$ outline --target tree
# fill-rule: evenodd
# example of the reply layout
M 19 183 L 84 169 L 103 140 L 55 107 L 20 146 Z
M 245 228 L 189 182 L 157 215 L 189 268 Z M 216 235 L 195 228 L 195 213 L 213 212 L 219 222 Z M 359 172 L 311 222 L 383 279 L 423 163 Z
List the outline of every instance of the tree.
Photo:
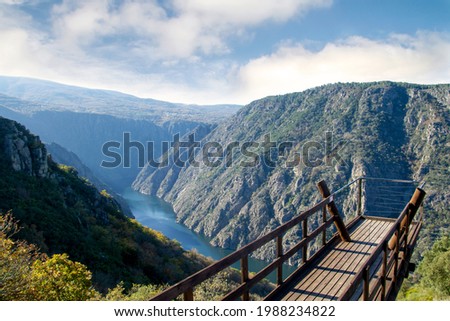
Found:
M 91 280 L 92 276 L 86 266 L 80 263 L 71 261 L 66 254 L 55 254 L 50 259 L 47 255 L 40 254 L 34 245 L 30 245 L 23 241 L 15 241 L 10 238 L 19 231 L 18 223 L 13 219 L 12 214 L 9 212 L 3 216 L 0 212 L 0 300 L 89 300 L 100 296 L 93 288 Z
M 158 293 L 164 289 L 164 286 L 156 285 L 147 285 L 133 284 L 131 288 L 127 291 L 124 286 L 123 282 L 121 282 L 114 288 L 109 290 L 104 299 L 110 301 L 146 301 L 150 299 Z
M 423 260 L 419 266 L 418 272 L 421 276 L 421 282 L 424 287 L 430 288 L 436 292 L 439 296 L 444 297 L 450 296 L 450 236 L 445 236 L 436 241 L 431 250 L 425 253 Z
M 417 301 L 432 300 L 450 300 L 450 236 L 443 236 L 435 242 L 431 249 L 425 252 L 423 260 L 419 264 L 417 271 L 415 275 L 416 279 L 412 284 L 407 279 L 399 295 L 398 299 L 403 300 Z
M 32 292 L 36 300 L 62 300 L 66 301 L 75 300 L 88 300 L 96 297 L 97 293 L 93 288 L 91 279 L 92 277 L 91 273 L 86 266 L 78 262 L 74 262 L 69 259 L 67 254 L 56 254 L 45 260 L 36 260 L 32 267 L 31 279 L 32 287 Z
M 0 212 L 0 300 L 28 300 L 31 270 L 31 265 L 38 258 L 38 253 L 35 247 L 24 242 L 15 242 L 8 238 L 18 231 L 17 223 L 13 219 L 10 212 L 2 216 Z

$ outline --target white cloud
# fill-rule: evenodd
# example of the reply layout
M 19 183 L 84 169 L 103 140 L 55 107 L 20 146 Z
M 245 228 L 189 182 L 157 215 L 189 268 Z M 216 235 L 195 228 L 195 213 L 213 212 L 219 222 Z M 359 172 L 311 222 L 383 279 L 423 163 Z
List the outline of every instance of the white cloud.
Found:
M 15 6 L 2 7 L 0 11 L 0 42 L 8 45 L 0 46 L 0 74 L 41 78 L 81 86 L 118 90 L 141 96 L 171 101 L 193 103 L 245 103 L 268 95 L 299 91 L 319 85 L 335 82 L 388 80 L 427 83 L 450 82 L 450 34 L 422 31 L 413 36 L 395 34 L 385 39 L 374 40 L 358 36 L 330 42 L 318 51 L 309 50 L 304 43 L 283 42 L 272 54 L 254 58 L 247 62 L 234 61 L 224 53 L 231 51 L 229 39 L 266 21 L 283 21 L 293 18 L 316 6 L 328 6 L 332 1 L 311 1 L 275 0 L 259 1 L 255 6 L 256 0 L 240 1 L 173 0 L 164 2 L 167 7 L 162 7 L 158 1 L 144 0 L 129 1 L 112 7 L 112 1 L 80 1 L 66 0 L 52 10 L 53 24 L 48 28 L 42 28 L 42 20 L 38 22 Z
M 203 21 L 205 25 L 210 25 L 215 24 L 220 25 L 227 24 L 235 26 L 242 26 L 255 25 L 267 20 L 285 21 L 312 8 L 326 7 L 331 5 L 332 0 L 267 0 L 263 1 L 259 0 L 248 0 L 244 1 L 240 0 L 214 1 L 206 0 L 174 0 L 174 7 L 183 15 L 193 15 Z
M 139 41 L 140 46 L 144 44 L 146 48 L 140 50 L 153 53 L 150 59 L 177 58 L 185 59 L 197 54 L 223 54 L 228 52 L 227 40 L 231 36 L 236 36 L 242 28 L 256 26 L 269 20 L 281 22 L 303 13 L 310 9 L 330 6 L 333 0 L 245 0 L 210 1 L 204 0 L 173 0 L 165 2 L 166 7 L 162 7 L 156 0 L 144 0 L 126 1 L 114 6 L 111 1 L 103 0 L 64 0 L 60 5 L 56 5 L 53 11 L 53 22 L 54 33 L 60 41 L 64 42 L 72 47 L 83 46 L 94 43 L 103 37 L 126 34 L 132 41 L 134 37 L 145 38 L 145 42 Z
M 12 5 L 17 5 L 22 4 L 26 2 L 26 0 L 0 0 L 0 6 L 1 4 Z
M 252 60 L 240 69 L 238 76 L 237 96 L 240 100 L 247 101 L 270 95 L 299 91 L 323 84 L 337 82 L 361 82 L 386 80 L 425 83 L 449 83 L 450 76 L 450 36 L 445 34 L 429 32 L 418 32 L 415 36 L 399 35 L 393 35 L 383 40 L 373 40 L 357 36 L 333 43 L 329 43 L 319 51 L 310 51 L 300 44 L 280 47 L 275 53 Z
M 65 1 L 59 5 L 55 5 L 53 11 L 53 31 L 60 41 L 72 48 L 79 45 L 81 46 L 89 44 L 97 38 L 106 35 L 112 31 L 109 20 L 109 15 L 107 9 L 108 1 L 79 1 L 77 5 L 70 1 Z

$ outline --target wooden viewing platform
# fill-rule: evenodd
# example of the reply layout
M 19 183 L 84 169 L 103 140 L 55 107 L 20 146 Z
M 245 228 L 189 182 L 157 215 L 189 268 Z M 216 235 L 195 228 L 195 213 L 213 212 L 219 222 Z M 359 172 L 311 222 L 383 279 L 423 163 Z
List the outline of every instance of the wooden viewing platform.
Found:
M 306 269 L 283 291 L 279 291 L 276 296 L 272 296 L 273 300 L 305 301 L 310 300 L 339 300 L 346 288 L 347 282 L 351 282 L 354 275 L 359 271 L 363 269 L 365 261 L 381 242 L 388 232 L 395 225 L 395 220 L 382 219 L 367 217 L 361 218 L 350 230 L 351 242 L 347 242 L 337 241 L 335 245 L 330 247 L 329 250 L 322 254 L 310 268 Z M 382 266 L 379 263 L 378 268 Z M 361 290 L 358 295 L 361 296 Z
M 249 300 L 251 288 L 275 270 L 277 274 L 277 287 L 263 299 L 267 300 L 285 300 L 294 301 L 317 300 L 394 300 L 403 281 L 411 268 L 410 259 L 422 224 L 423 212 L 422 202 L 426 193 L 420 188 L 416 188 L 411 198 L 397 218 L 378 217 L 376 213 L 363 213 L 363 183 L 369 180 L 392 182 L 415 183 L 410 181 L 368 178 L 360 177 L 332 194 L 323 181 L 317 184 L 323 200 L 267 234 L 169 288 L 156 296 L 151 300 L 173 300 L 182 295 L 184 300 L 194 300 L 194 287 L 240 260 L 241 266 L 241 284 L 225 296 L 222 300 Z M 267 246 L 272 240 L 276 249 L 276 258 L 260 271 L 251 277 L 248 268 L 248 258 L 251 253 L 263 246 Z M 357 213 L 354 218 L 345 225 L 340 215 L 336 202 L 345 195 L 349 199 L 356 193 L 354 208 Z M 301 227 L 302 237 L 298 243 L 286 250 L 283 241 L 283 234 L 296 227 Z M 286 278 L 283 277 L 283 264 L 289 259 L 299 254 L 301 258 L 301 262 L 296 271 Z M 312 244 L 322 244 L 317 248 L 311 249 Z M 311 228 L 311 221 L 316 221 L 315 228 Z

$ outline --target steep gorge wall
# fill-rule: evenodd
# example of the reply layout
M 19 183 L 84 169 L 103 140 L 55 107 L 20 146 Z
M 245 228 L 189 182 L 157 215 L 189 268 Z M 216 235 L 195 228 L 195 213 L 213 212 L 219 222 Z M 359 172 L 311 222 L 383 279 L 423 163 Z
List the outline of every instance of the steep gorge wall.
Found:
M 292 147 L 279 154 L 276 148 L 269 153 L 263 151 L 262 144 L 254 150 L 261 160 L 276 159 L 275 166 L 268 166 L 262 161 L 251 167 L 239 166 L 240 162 L 248 159 L 242 153 L 236 152 L 232 166 L 226 166 L 224 161 L 220 166 L 188 166 L 178 169 L 177 179 L 167 183 L 167 169 L 152 169 L 148 176 L 144 170 L 133 185 L 136 190 L 160 196 L 172 203 L 178 220 L 194 231 L 210 239 L 213 245 L 229 248 L 237 248 L 255 239 L 290 219 L 293 215 L 315 203 L 320 198 L 314 184 L 324 178 L 333 190 L 360 176 L 428 180 L 428 215 L 433 223 L 436 217 L 444 217 L 443 208 L 448 201 L 449 165 L 447 157 L 450 145 L 449 122 L 450 91 L 448 85 L 425 86 L 384 82 L 362 84 L 339 84 L 323 86 L 300 93 L 271 97 L 256 101 L 245 107 L 228 121 L 220 125 L 203 139 L 202 143 L 213 142 L 226 146 L 233 142 L 263 142 L 267 135 L 278 144 L 292 141 Z M 429 233 L 438 233 L 436 229 L 448 229 L 449 221 L 448 216 L 439 222 L 443 226 L 430 228 Z M 299 231 L 285 237 L 285 243 L 291 243 L 299 239 Z M 286 166 L 286 161 L 295 159 L 300 154 L 301 161 L 294 167 Z M 309 149 L 309 158 L 301 152 L 312 142 L 320 148 Z M 259 257 L 267 257 L 271 253 L 259 253 Z

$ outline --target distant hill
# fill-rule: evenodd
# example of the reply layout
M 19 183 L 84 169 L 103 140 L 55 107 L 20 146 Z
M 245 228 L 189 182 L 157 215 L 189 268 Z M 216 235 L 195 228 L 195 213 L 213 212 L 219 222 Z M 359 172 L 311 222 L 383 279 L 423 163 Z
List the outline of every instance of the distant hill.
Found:
M 90 89 L 60 84 L 53 82 L 28 78 L 0 76 L 0 94 L 17 98 L 28 103 L 14 106 L 14 110 L 23 113 L 28 113 L 46 110 L 104 114 L 117 117 L 148 120 L 160 124 L 173 121 L 187 121 L 209 123 L 217 123 L 236 113 L 241 106 L 235 105 L 193 105 L 173 103 L 151 99 L 145 99 L 113 91 Z
M 187 166 L 174 169 L 146 167 L 132 185 L 139 192 L 157 195 L 172 203 L 178 220 L 196 232 L 210 239 L 213 245 L 229 248 L 239 248 L 290 219 L 296 212 L 317 202 L 318 193 L 314 184 L 324 178 L 333 190 L 360 176 L 412 179 L 427 182 L 427 191 L 425 227 L 421 235 L 422 246 L 429 246 L 438 235 L 449 232 L 450 218 L 448 211 L 450 200 L 450 158 L 450 85 L 425 86 L 401 83 L 380 82 L 327 85 L 297 93 L 266 98 L 256 101 L 241 109 L 236 115 L 225 121 L 204 137 L 199 136 L 203 143 L 218 142 L 224 149 L 232 143 L 259 142 L 259 147 L 250 149 L 251 154 L 234 151 L 232 166 L 227 166 L 226 157 L 216 166 L 204 166 L 198 153 L 196 158 L 203 166 Z M 276 148 L 264 150 L 264 141 L 268 134 L 275 143 L 290 142 L 290 146 L 282 150 Z M 249 163 L 256 155 L 260 161 L 256 165 L 240 166 L 242 161 Z M 286 166 L 287 160 L 295 160 L 296 155 L 302 158 L 296 166 Z M 293 242 L 300 234 L 285 236 L 285 242 Z M 274 253 L 259 253 L 257 257 L 264 258 Z M 270 165 L 271 159 L 275 159 L 275 163 Z
M 0 117 L 0 212 L 4 214 L 11 211 L 15 219 L 19 221 L 21 229 L 15 237 L 36 245 L 41 251 L 49 254 L 60 253 L 67 253 L 71 259 L 85 264 L 92 272 L 96 288 L 103 291 L 114 286 L 122 280 L 127 286 L 133 283 L 158 284 L 173 283 L 205 266 L 205 260 L 196 254 L 184 251 L 178 242 L 170 240 L 160 233 L 144 227 L 124 215 L 118 203 L 107 193 L 98 191 L 93 185 L 78 177 L 75 169 L 66 165 L 58 165 L 49 158 L 45 147 L 38 137 L 32 134 L 23 126 L 16 122 Z

